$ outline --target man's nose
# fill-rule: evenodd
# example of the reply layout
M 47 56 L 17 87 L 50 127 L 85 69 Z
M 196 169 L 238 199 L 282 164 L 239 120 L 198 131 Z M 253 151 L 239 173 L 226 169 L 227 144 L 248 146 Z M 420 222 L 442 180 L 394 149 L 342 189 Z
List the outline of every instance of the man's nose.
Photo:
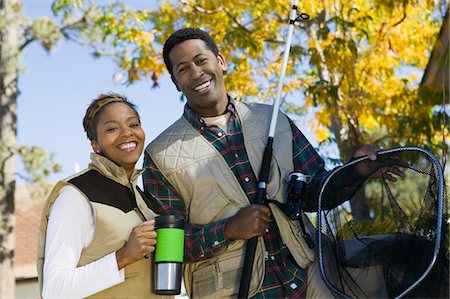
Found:
M 202 76 L 203 75 L 203 71 L 202 68 L 194 64 L 190 69 L 191 77 L 195 79 L 196 78 L 198 78 Z

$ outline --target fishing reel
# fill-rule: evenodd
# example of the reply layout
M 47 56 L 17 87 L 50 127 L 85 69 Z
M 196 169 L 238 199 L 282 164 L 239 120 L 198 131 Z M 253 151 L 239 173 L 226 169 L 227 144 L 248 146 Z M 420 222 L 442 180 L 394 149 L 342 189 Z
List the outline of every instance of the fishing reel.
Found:
M 302 208 L 301 206 L 304 192 L 305 192 L 308 177 L 302 173 L 298 172 L 292 172 L 289 174 L 288 191 L 287 202 L 288 206 L 289 218 L 293 220 L 297 220 L 301 218 L 302 214 Z
M 289 175 L 288 189 L 287 204 L 287 209 L 288 217 L 293 220 L 297 220 L 300 225 L 304 239 L 310 249 L 315 248 L 314 243 L 310 235 L 306 230 L 304 225 L 302 211 L 303 198 L 306 188 L 307 183 L 310 176 L 304 174 L 299 172 L 291 172 Z

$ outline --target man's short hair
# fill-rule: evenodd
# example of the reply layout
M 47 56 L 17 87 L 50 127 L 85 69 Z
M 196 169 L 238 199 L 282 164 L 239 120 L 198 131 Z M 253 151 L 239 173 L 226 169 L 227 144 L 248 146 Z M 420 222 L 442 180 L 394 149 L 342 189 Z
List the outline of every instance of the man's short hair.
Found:
M 172 33 L 166 41 L 163 48 L 163 56 L 166 67 L 170 74 L 173 75 L 172 67 L 173 66 L 170 60 L 169 55 L 172 49 L 177 45 L 187 40 L 194 39 L 198 39 L 203 40 L 208 49 L 212 51 L 216 57 L 218 55 L 219 51 L 217 46 L 213 38 L 206 32 L 198 28 L 182 28 Z

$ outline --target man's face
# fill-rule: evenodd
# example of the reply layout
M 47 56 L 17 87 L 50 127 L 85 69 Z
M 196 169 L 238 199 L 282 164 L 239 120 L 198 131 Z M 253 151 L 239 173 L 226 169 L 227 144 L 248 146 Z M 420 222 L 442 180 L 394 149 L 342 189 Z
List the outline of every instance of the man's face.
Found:
M 191 39 L 183 42 L 175 46 L 168 55 L 173 67 L 173 72 L 172 79 L 178 90 L 182 92 L 186 96 L 189 107 L 200 116 L 206 117 L 219 115 L 225 112 L 228 101 L 227 95 L 223 79 L 223 73 L 227 68 L 225 60 L 219 52 L 217 58 L 212 51 L 208 49 L 205 43 L 199 39 Z

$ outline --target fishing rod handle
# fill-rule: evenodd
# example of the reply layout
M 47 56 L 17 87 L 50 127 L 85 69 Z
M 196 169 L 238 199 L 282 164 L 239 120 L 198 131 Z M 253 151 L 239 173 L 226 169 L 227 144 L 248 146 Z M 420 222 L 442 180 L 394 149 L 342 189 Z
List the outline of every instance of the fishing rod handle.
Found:
M 257 245 L 257 241 L 258 237 L 253 237 L 247 241 L 244 263 L 242 272 L 241 281 L 237 298 L 248 298 L 249 288 L 251 279 L 253 272 L 253 267 L 255 254 Z

